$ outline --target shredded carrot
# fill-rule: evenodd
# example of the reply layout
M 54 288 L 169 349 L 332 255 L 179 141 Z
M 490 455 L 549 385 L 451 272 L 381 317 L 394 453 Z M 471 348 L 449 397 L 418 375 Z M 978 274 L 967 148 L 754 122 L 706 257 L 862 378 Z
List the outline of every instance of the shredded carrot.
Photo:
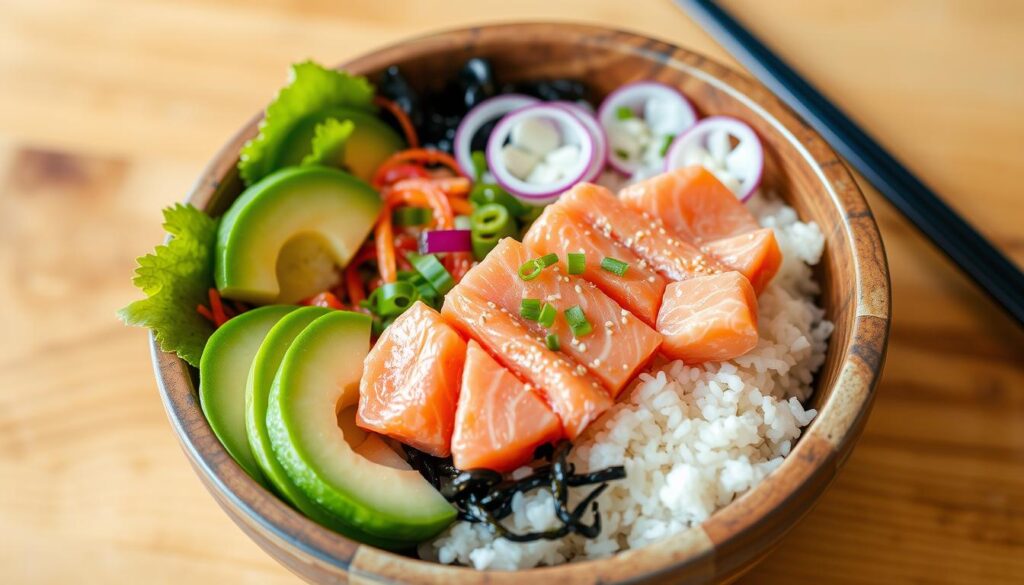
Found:
M 473 212 L 473 206 L 468 200 L 454 197 L 450 197 L 449 200 L 451 206 L 454 213 L 458 215 L 471 215 Z
M 340 310 L 344 308 L 343 304 L 340 301 L 333 293 L 325 291 L 318 294 L 302 302 L 301 304 L 306 305 L 322 307 L 336 309 Z
M 437 188 L 447 195 L 452 196 L 466 196 L 470 191 L 472 186 L 470 180 L 464 177 L 441 177 L 429 179 L 420 179 L 414 178 L 406 179 L 393 183 L 394 190 L 409 190 L 420 189 L 427 185 Z
M 374 104 L 390 112 L 396 119 L 401 127 L 408 143 L 411 148 L 419 148 L 419 141 L 414 127 L 407 114 L 397 103 L 393 101 L 378 95 L 374 97 Z
M 377 251 L 375 247 L 369 246 L 361 249 L 348 264 L 345 269 L 344 279 L 349 302 L 354 306 L 358 307 L 359 303 L 364 300 L 366 296 L 359 270 L 362 265 L 367 261 L 377 257 Z
M 205 305 L 200 304 L 196 306 L 196 311 L 202 316 L 211 322 L 211 323 L 216 324 L 216 321 L 213 315 L 210 311 Z
M 381 184 L 375 184 L 375 187 L 379 189 L 396 183 L 402 181 L 412 179 L 430 179 L 431 175 L 422 167 L 414 164 L 406 163 L 396 165 L 386 169 L 379 178 Z
M 457 162 L 451 155 L 435 149 L 421 148 L 414 148 L 397 152 L 384 161 L 377 170 L 371 183 L 379 188 L 383 183 L 384 174 L 392 167 L 405 163 L 434 164 L 442 165 L 452 170 L 456 175 L 468 178 L 467 174 L 463 171 Z
M 397 281 L 397 270 L 393 237 L 393 231 L 391 217 L 392 206 L 386 203 L 374 231 L 374 235 L 379 273 L 385 283 L 392 283 Z
M 211 312 L 214 318 L 214 323 L 218 328 L 222 325 L 229 319 L 225 312 L 220 295 L 216 288 L 210 288 L 208 292 L 208 296 L 210 303 Z

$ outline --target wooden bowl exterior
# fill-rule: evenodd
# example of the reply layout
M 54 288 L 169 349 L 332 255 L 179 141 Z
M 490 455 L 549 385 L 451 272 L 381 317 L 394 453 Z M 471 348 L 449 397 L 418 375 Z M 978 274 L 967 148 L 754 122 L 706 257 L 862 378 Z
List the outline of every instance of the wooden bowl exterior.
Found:
M 574 77 L 588 81 L 598 97 L 630 80 L 656 79 L 680 88 L 703 114 L 731 114 L 746 121 L 757 130 L 770 153 L 764 183 L 795 207 L 803 219 L 816 221 L 827 238 L 825 255 L 817 270 L 828 318 L 836 324 L 825 364 L 818 375 L 812 405 L 820 412 L 781 467 L 748 493 L 714 515 L 701 526 L 649 546 L 607 558 L 521 572 L 482 572 L 420 561 L 350 541 L 311 522 L 250 479 L 219 444 L 201 412 L 195 388 L 195 375 L 182 360 L 153 346 L 154 365 L 167 413 L 197 473 L 229 516 L 268 553 L 303 578 L 316 583 L 425 583 L 444 585 L 471 583 L 513 584 L 531 580 L 569 584 L 673 582 L 703 583 L 730 580 L 759 561 L 814 504 L 847 458 L 864 425 L 884 359 L 889 327 L 890 295 L 886 258 L 874 219 L 851 174 L 824 141 L 759 84 L 697 54 L 639 35 L 600 28 L 560 23 L 501 25 L 445 32 L 392 46 L 345 64 L 344 69 L 372 77 L 391 64 L 399 64 L 416 87 L 430 87 L 447 78 L 467 58 L 478 55 L 492 60 L 501 78 Z M 241 192 L 235 166 L 239 147 L 256 133 L 255 118 L 220 151 L 193 189 L 188 201 L 217 215 Z

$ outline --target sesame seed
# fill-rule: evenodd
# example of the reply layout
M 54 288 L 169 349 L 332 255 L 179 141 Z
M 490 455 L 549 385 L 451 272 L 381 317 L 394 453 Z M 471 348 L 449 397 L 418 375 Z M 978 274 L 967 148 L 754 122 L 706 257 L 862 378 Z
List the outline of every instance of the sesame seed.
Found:
M 578 375 L 582 375 L 586 373 L 586 368 L 581 365 L 578 365 L 575 370 L 576 374 Z
M 620 314 L 623 316 L 627 316 L 629 313 L 630 312 L 625 309 L 621 309 Z
M 582 292 L 582 287 L 578 284 L 574 286 L 574 289 L 577 294 L 581 294 Z
M 621 319 L 621 323 L 625 325 L 628 321 L 626 316 L 622 316 Z
M 653 275 L 648 277 L 648 282 L 652 283 L 656 282 L 656 278 Z
M 495 303 L 491 301 L 488 301 L 487 304 L 488 307 L 492 309 L 496 309 L 496 307 L 497 307 Z
M 658 230 L 659 234 L 663 235 L 666 234 L 666 230 L 662 227 L 659 227 Z
M 624 371 L 628 371 L 629 368 L 627 364 L 623 363 L 622 366 L 621 366 Z
M 586 343 L 579 342 L 579 349 L 584 352 L 587 350 L 587 346 Z
M 614 324 L 613 323 L 613 322 L 609 320 L 604 324 L 606 328 L 612 328 Z

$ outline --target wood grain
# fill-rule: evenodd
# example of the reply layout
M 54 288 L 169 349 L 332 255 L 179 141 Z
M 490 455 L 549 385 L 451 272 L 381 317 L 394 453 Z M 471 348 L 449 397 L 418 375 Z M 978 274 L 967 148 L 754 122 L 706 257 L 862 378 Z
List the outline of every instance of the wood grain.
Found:
M 611 0 L 509 3 L 317 2 L 13 0 L 0 9 L 0 299 L 0 581 L 15 583 L 297 582 L 230 522 L 202 488 L 176 446 L 154 390 L 143 332 L 121 329 L 112 312 L 135 297 L 127 279 L 136 257 L 159 239 L 159 208 L 181 198 L 218 145 L 269 98 L 290 61 L 309 56 L 332 62 L 425 30 L 495 19 L 574 19 L 635 29 L 722 58 L 724 54 L 666 1 L 643 8 Z M 894 282 L 894 326 L 886 372 L 864 438 L 819 506 L 746 581 L 753 583 L 798 582 L 1019 582 L 1024 572 L 1024 336 L 879 199 L 869 195 L 883 229 Z M 1013 1 L 812 2 L 797 0 L 762 3 L 743 0 L 726 3 L 1016 259 L 1023 262 L 1020 147 L 1024 139 L 1024 52 L 1018 49 L 1024 9 Z

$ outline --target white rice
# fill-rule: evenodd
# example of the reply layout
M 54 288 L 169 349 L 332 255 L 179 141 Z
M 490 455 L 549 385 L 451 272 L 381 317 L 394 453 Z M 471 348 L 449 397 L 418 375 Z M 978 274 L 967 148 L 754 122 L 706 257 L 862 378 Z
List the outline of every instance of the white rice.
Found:
M 698 524 L 761 481 L 779 465 L 817 412 L 800 404 L 811 394 L 812 375 L 822 364 L 832 327 L 813 300 L 818 288 L 808 267 L 819 262 L 825 240 L 816 224 L 799 222 L 794 209 L 758 196 L 748 204 L 763 226 L 774 228 L 784 259 L 781 270 L 759 299 L 759 343 L 752 352 L 726 362 L 689 366 L 679 361 L 658 365 L 639 379 L 623 399 L 587 429 L 574 448 L 571 459 L 582 471 L 624 464 L 628 477 L 613 483 L 598 500 L 604 528 L 598 538 L 590 540 L 574 536 L 557 541 L 515 543 L 493 536 L 484 525 L 458 522 L 434 540 L 420 546 L 420 556 L 447 564 L 457 563 L 481 569 L 511 570 L 604 556 L 670 536 Z M 502 522 L 514 532 L 538 531 L 558 526 L 551 494 L 544 490 L 525 495 L 515 495 L 512 514 Z

